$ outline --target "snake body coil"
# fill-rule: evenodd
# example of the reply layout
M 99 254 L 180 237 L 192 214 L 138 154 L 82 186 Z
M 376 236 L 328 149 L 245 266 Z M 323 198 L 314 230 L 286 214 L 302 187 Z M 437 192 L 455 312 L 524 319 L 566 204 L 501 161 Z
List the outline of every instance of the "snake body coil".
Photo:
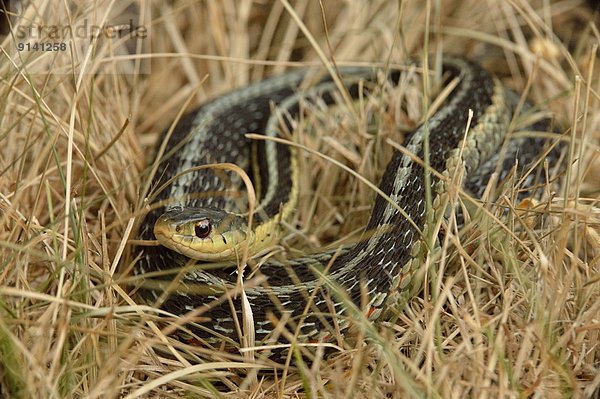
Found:
M 251 237 L 243 216 L 220 217 L 240 210 L 239 200 L 233 201 L 226 190 L 237 192 L 243 185 L 237 176 L 204 169 L 178 175 L 195 166 L 212 163 L 235 163 L 247 170 L 252 171 L 252 142 L 244 135 L 255 132 L 275 137 L 281 116 L 272 112 L 272 105 L 291 117 L 298 112 L 301 99 L 313 94 L 331 103 L 335 87 L 328 77 L 305 91 L 298 91 L 306 72 L 292 72 L 256 83 L 217 98 L 182 118 L 168 142 L 153 183 L 154 189 L 168 183 L 152 202 L 160 205 L 149 212 L 140 226 L 139 238 L 147 240 L 158 238 L 168 246 L 140 247 L 141 257 L 134 271 L 153 283 L 141 291 L 147 301 L 160 303 L 163 309 L 175 315 L 191 312 L 209 321 L 186 324 L 186 333 L 178 333 L 180 338 L 210 344 L 223 340 L 232 346 L 239 346 L 239 334 L 226 292 L 236 292 L 237 267 L 216 267 L 192 260 L 197 242 L 212 225 L 222 223 L 239 232 L 238 237 L 214 227 L 220 244 Z M 256 345 L 286 341 L 272 336 L 273 326 L 266 316 L 271 313 L 280 319 L 285 316 L 289 329 L 301 325 L 299 341 L 320 340 L 333 333 L 335 324 L 342 331 L 350 324 L 350 302 L 361 307 L 371 319 L 378 317 L 387 306 L 406 296 L 420 256 L 425 248 L 424 237 L 432 227 L 427 226 L 424 169 L 408 155 L 395 151 L 378 186 L 396 205 L 378 195 L 362 240 L 339 251 L 331 250 L 282 263 L 268 259 L 249 275 L 263 277 L 263 282 L 244 289 L 254 320 Z M 430 166 L 447 178 L 463 160 L 466 172 L 466 187 L 478 195 L 499 161 L 499 151 L 512 116 L 512 104 L 500 82 L 475 64 L 459 59 L 446 59 L 443 72 L 459 79 L 446 104 L 428 121 Z M 258 242 L 277 227 L 279 218 L 286 218 L 295 207 L 297 194 L 297 167 L 293 147 L 267 140 L 257 140 L 256 145 L 260 201 L 254 215 L 254 226 L 268 226 L 251 239 Z M 520 166 L 530 165 L 538 157 L 545 142 L 540 138 L 510 139 L 500 170 L 507 172 L 517 161 Z M 359 96 L 359 80 L 377 84 L 377 71 L 370 68 L 341 68 L 341 74 L 352 97 Z M 425 127 L 420 126 L 407 137 L 404 144 L 409 152 L 423 160 Z M 431 190 L 435 217 L 444 214 L 445 180 L 433 177 Z M 192 221 L 191 238 L 179 238 L 169 245 L 170 229 L 186 229 L 177 225 L 178 218 Z M 240 326 L 243 320 L 241 295 L 233 295 L 232 300 Z M 208 216 L 195 217 L 197 208 L 207 210 Z M 466 139 L 465 132 L 470 109 L 473 115 Z M 387 79 L 393 82 L 398 80 L 399 73 L 391 73 Z M 171 284 L 179 272 L 179 284 Z M 345 294 L 341 294 L 333 287 L 342 287 Z

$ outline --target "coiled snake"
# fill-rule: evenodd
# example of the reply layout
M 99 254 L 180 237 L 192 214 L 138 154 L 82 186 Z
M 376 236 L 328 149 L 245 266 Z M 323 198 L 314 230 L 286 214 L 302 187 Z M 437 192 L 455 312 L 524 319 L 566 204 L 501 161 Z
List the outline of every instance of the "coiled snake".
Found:
M 291 129 L 290 118 L 298 113 L 301 101 L 316 97 L 330 104 L 336 89 L 331 78 L 325 78 L 306 91 L 298 90 L 307 72 L 301 71 L 274 77 L 218 97 L 181 119 L 167 143 L 152 185 L 156 189 L 161 187 L 151 202 L 155 205 L 142 222 L 138 237 L 145 240 L 158 239 L 162 246 L 139 247 L 141 255 L 134 272 L 147 280 L 141 292 L 146 301 L 160 303 L 163 309 L 175 315 L 193 312 L 203 319 L 178 330 L 180 339 L 208 344 L 224 341 L 229 346 L 240 346 L 240 326 L 243 315 L 236 263 L 241 259 L 244 244 L 247 238 L 253 253 L 269 245 L 280 228 L 280 220 L 287 219 L 295 207 L 298 194 L 296 152 L 293 147 L 271 140 L 250 140 L 245 134 L 253 132 L 276 138 L 281 119 Z M 426 249 L 425 237 L 432 229 L 427 225 L 424 168 L 409 155 L 395 150 L 378 187 L 388 198 L 377 195 L 363 238 L 352 245 L 282 262 L 268 258 L 252 274 L 263 278 L 262 283 L 244 288 L 254 322 L 255 341 L 246 344 L 259 345 L 287 341 L 272 335 L 273 325 L 267 316 L 271 314 L 280 319 L 284 316 L 290 329 L 299 325 L 298 342 L 325 340 L 337 329 L 343 332 L 352 321 L 348 309 L 356 304 L 371 320 L 379 317 L 384 309 L 407 295 L 420 258 Z M 515 138 L 508 140 L 504 160 L 500 161 L 498 148 L 503 144 L 512 115 L 514 99 L 498 80 L 477 65 L 460 59 L 444 59 L 444 74 L 460 79 L 446 103 L 428 122 L 430 164 L 432 169 L 441 173 L 441 179 L 434 174 L 431 180 L 432 208 L 436 219 L 444 215 L 447 177 L 463 162 L 466 174 L 466 188 L 478 196 L 499 162 L 504 175 L 515 165 L 531 165 L 543 152 L 545 140 L 538 138 Z M 238 175 L 219 173 L 213 169 L 188 170 L 196 166 L 212 163 L 234 163 L 249 172 L 258 188 L 259 201 L 254 211 L 252 229 L 248 229 L 244 197 L 231 199 L 244 188 Z M 351 97 L 358 97 L 362 82 L 377 84 L 378 71 L 373 68 L 341 68 L 341 73 Z M 424 157 L 425 126 L 420 126 L 405 139 L 406 150 L 420 159 Z M 560 152 L 555 148 L 546 155 L 554 164 Z M 228 266 L 193 261 L 204 257 L 208 261 L 220 261 Z M 393 72 L 386 77 L 389 82 L 398 81 L 399 73 Z M 467 136 L 464 136 L 470 110 L 474 111 Z M 534 125 L 535 130 L 547 130 L 547 125 Z M 344 288 L 345 296 L 335 291 L 335 286 Z M 231 296 L 234 311 L 225 292 L 238 294 Z

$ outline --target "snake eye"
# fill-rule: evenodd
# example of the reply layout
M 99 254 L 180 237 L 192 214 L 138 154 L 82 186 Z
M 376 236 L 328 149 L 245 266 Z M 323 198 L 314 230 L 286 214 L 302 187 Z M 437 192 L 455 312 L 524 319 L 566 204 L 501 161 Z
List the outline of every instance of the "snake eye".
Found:
M 211 227 L 210 223 L 208 219 L 203 219 L 195 223 L 195 233 L 197 237 L 202 239 L 207 237 L 210 233 L 211 229 Z

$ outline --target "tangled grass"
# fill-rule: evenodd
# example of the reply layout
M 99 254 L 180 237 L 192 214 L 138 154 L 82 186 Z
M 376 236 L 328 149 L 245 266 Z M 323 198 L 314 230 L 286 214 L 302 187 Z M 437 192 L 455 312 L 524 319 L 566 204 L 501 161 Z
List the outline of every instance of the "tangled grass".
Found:
M 38 0 L 20 10 L 2 40 L 0 70 L 0 378 L 2 394 L 7 397 L 346 397 L 594 397 L 600 388 L 600 231 L 599 190 L 600 184 L 597 44 L 600 36 L 596 17 L 582 1 L 364 1 L 298 1 L 254 2 L 249 0 L 148 2 L 127 0 L 100 2 Z M 131 243 L 145 204 L 139 193 L 147 181 L 152 149 L 160 131 L 168 127 L 188 99 L 197 104 L 232 89 L 291 68 L 323 65 L 321 57 L 341 64 L 406 65 L 409 58 L 420 58 L 429 54 L 433 70 L 441 54 L 452 54 L 476 60 L 538 106 L 537 116 L 552 116 L 570 147 L 560 187 L 547 187 L 547 200 L 535 204 L 534 212 L 519 212 L 510 181 L 502 187 L 495 202 L 474 208 L 473 221 L 460 231 L 449 229 L 439 252 L 426 261 L 422 291 L 386 321 L 368 326 L 378 339 L 368 339 L 360 332 L 334 355 L 304 365 L 300 360 L 278 368 L 221 350 L 184 345 L 161 332 L 148 305 L 139 304 L 131 291 Z M 376 183 L 395 143 L 422 121 L 425 97 L 419 71 L 408 69 L 400 86 L 384 94 L 385 108 L 369 102 L 362 104 L 363 115 L 378 114 L 378 134 L 373 135 L 368 124 L 353 125 L 342 108 L 326 113 L 316 108 L 309 113 L 314 134 L 305 136 L 303 144 L 346 165 Z M 355 238 L 369 215 L 373 190 L 320 158 L 302 154 L 302 193 L 297 216 L 281 246 L 292 252 Z M 126 25 L 145 28 L 146 37 L 76 35 L 52 36 L 51 27 L 75 29 L 84 23 L 130 33 Z M 17 51 L 18 45 L 49 40 L 66 44 L 68 51 Z M 36 39 L 31 27 L 44 26 Z M 453 198 L 469 205 L 458 191 Z M 541 224 L 531 221 L 541 214 Z

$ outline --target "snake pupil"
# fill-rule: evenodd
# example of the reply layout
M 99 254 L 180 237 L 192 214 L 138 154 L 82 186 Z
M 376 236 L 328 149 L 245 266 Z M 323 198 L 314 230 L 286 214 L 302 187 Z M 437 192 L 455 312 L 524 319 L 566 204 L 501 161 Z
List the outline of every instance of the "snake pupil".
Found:
M 209 234 L 211 230 L 211 226 L 209 221 L 208 219 L 204 219 L 197 222 L 196 221 L 195 228 L 195 233 L 198 238 L 206 238 Z

